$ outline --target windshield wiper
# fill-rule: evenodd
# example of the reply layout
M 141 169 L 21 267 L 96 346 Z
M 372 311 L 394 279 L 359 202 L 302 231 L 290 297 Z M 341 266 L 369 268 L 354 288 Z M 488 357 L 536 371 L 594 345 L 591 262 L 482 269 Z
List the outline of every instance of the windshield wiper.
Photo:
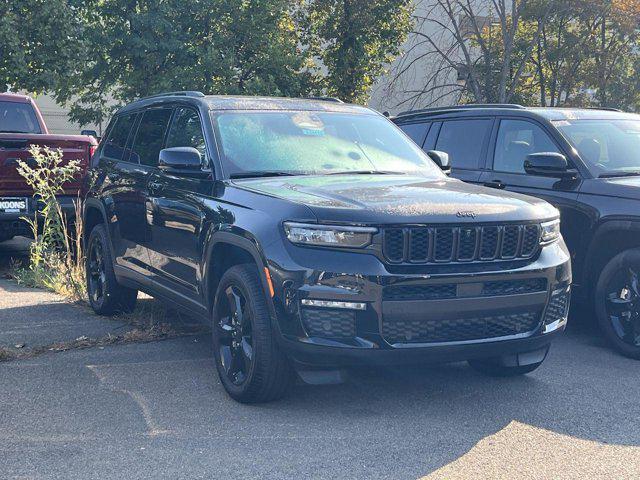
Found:
M 31 132 L 24 131 L 10 130 L 0 130 L 0 133 L 9 133 L 26 134 L 30 134 Z
M 364 175 L 368 174 L 377 175 L 394 175 L 398 174 L 403 175 L 406 173 L 402 172 L 391 171 L 379 170 L 354 170 L 352 171 L 344 171 L 330 172 L 325 175 Z
M 606 178 L 625 177 L 636 176 L 640 176 L 640 171 L 630 171 L 626 172 L 617 172 L 607 173 L 599 175 L 599 178 Z
M 281 171 L 246 171 L 232 174 L 230 176 L 231 179 L 254 178 L 269 177 L 290 176 L 294 176 L 297 174 Z

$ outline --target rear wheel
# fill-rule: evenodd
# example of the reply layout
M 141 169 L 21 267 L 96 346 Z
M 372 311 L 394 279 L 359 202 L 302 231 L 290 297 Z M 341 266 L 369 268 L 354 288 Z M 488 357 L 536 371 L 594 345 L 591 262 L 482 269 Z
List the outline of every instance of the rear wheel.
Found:
M 113 261 L 106 230 L 103 225 L 98 225 L 91 231 L 88 242 L 86 262 L 86 271 L 87 291 L 91 307 L 98 315 L 111 315 L 119 313 L 130 313 L 135 307 L 138 291 L 118 284 L 113 267 Z
M 280 350 L 272 334 L 270 318 L 265 296 L 256 267 L 249 264 L 233 266 L 222 277 L 216 295 L 213 316 L 213 340 L 216 365 L 221 381 L 228 394 L 237 401 L 245 403 L 254 403 L 265 402 L 277 399 L 285 395 L 293 380 L 293 372 L 286 357 Z
M 640 249 L 629 249 L 619 254 L 609 261 L 600 274 L 596 288 L 596 314 L 600 328 L 611 345 L 624 355 L 636 359 L 640 359 Z

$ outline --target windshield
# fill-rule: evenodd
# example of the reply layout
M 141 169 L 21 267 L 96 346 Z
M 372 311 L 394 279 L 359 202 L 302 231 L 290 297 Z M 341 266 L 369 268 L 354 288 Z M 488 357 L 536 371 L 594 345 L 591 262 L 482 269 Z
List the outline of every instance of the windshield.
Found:
M 342 172 L 385 172 L 412 173 L 439 178 L 444 175 L 439 168 L 411 141 L 396 127 L 384 118 L 374 115 L 316 112 L 287 111 L 283 112 L 244 112 L 224 113 L 217 115 L 216 121 L 224 155 L 227 173 L 231 176 L 258 175 L 263 172 L 299 175 L 310 174 L 326 174 Z
M 586 120 L 564 120 L 552 122 L 577 150 L 580 156 L 597 175 L 618 175 L 640 173 L 640 120 Z
M 41 133 L 41 129 L 34 112 L 30 104 L 13 102 L 0 101 L 0 133 L 30 133 L 37 134 Z

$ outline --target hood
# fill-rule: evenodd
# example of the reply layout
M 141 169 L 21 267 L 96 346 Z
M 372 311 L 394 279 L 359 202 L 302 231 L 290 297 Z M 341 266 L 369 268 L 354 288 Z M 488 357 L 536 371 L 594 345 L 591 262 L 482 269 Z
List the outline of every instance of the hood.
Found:
M 549 219 L 558 216 L 557 210 L 545 201 L 527 196 L 475 186 L 453 179 L 431 179 L 408 175 L 327 175 L 242 180 L 234 181 L 235 186 L 251 191 L 306 205 L 313 211 L 319 221 L 371 224 L 425 223 L 463 223 L 524 221 Z
M 634 176 L 632 177 L 598 178 L 585 180 L 581 189 L 581 194 L 588 194 L 604 196 L 614 196 L 614 197 L 640 200 L 640 176 Z

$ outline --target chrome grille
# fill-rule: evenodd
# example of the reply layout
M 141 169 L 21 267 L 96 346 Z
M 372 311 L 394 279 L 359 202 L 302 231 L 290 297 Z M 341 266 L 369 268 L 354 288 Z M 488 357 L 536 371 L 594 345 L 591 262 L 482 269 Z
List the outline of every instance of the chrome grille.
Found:
M 531 225 L 495 225 L 472 227 L 459 226 L 453 227 L 428 227 L 388 228 L 383 230 L 383 254 L 390 263 L 438 263 L 492 261 L 532 258 L 538 251 L 540 238 L 540 226 Z

